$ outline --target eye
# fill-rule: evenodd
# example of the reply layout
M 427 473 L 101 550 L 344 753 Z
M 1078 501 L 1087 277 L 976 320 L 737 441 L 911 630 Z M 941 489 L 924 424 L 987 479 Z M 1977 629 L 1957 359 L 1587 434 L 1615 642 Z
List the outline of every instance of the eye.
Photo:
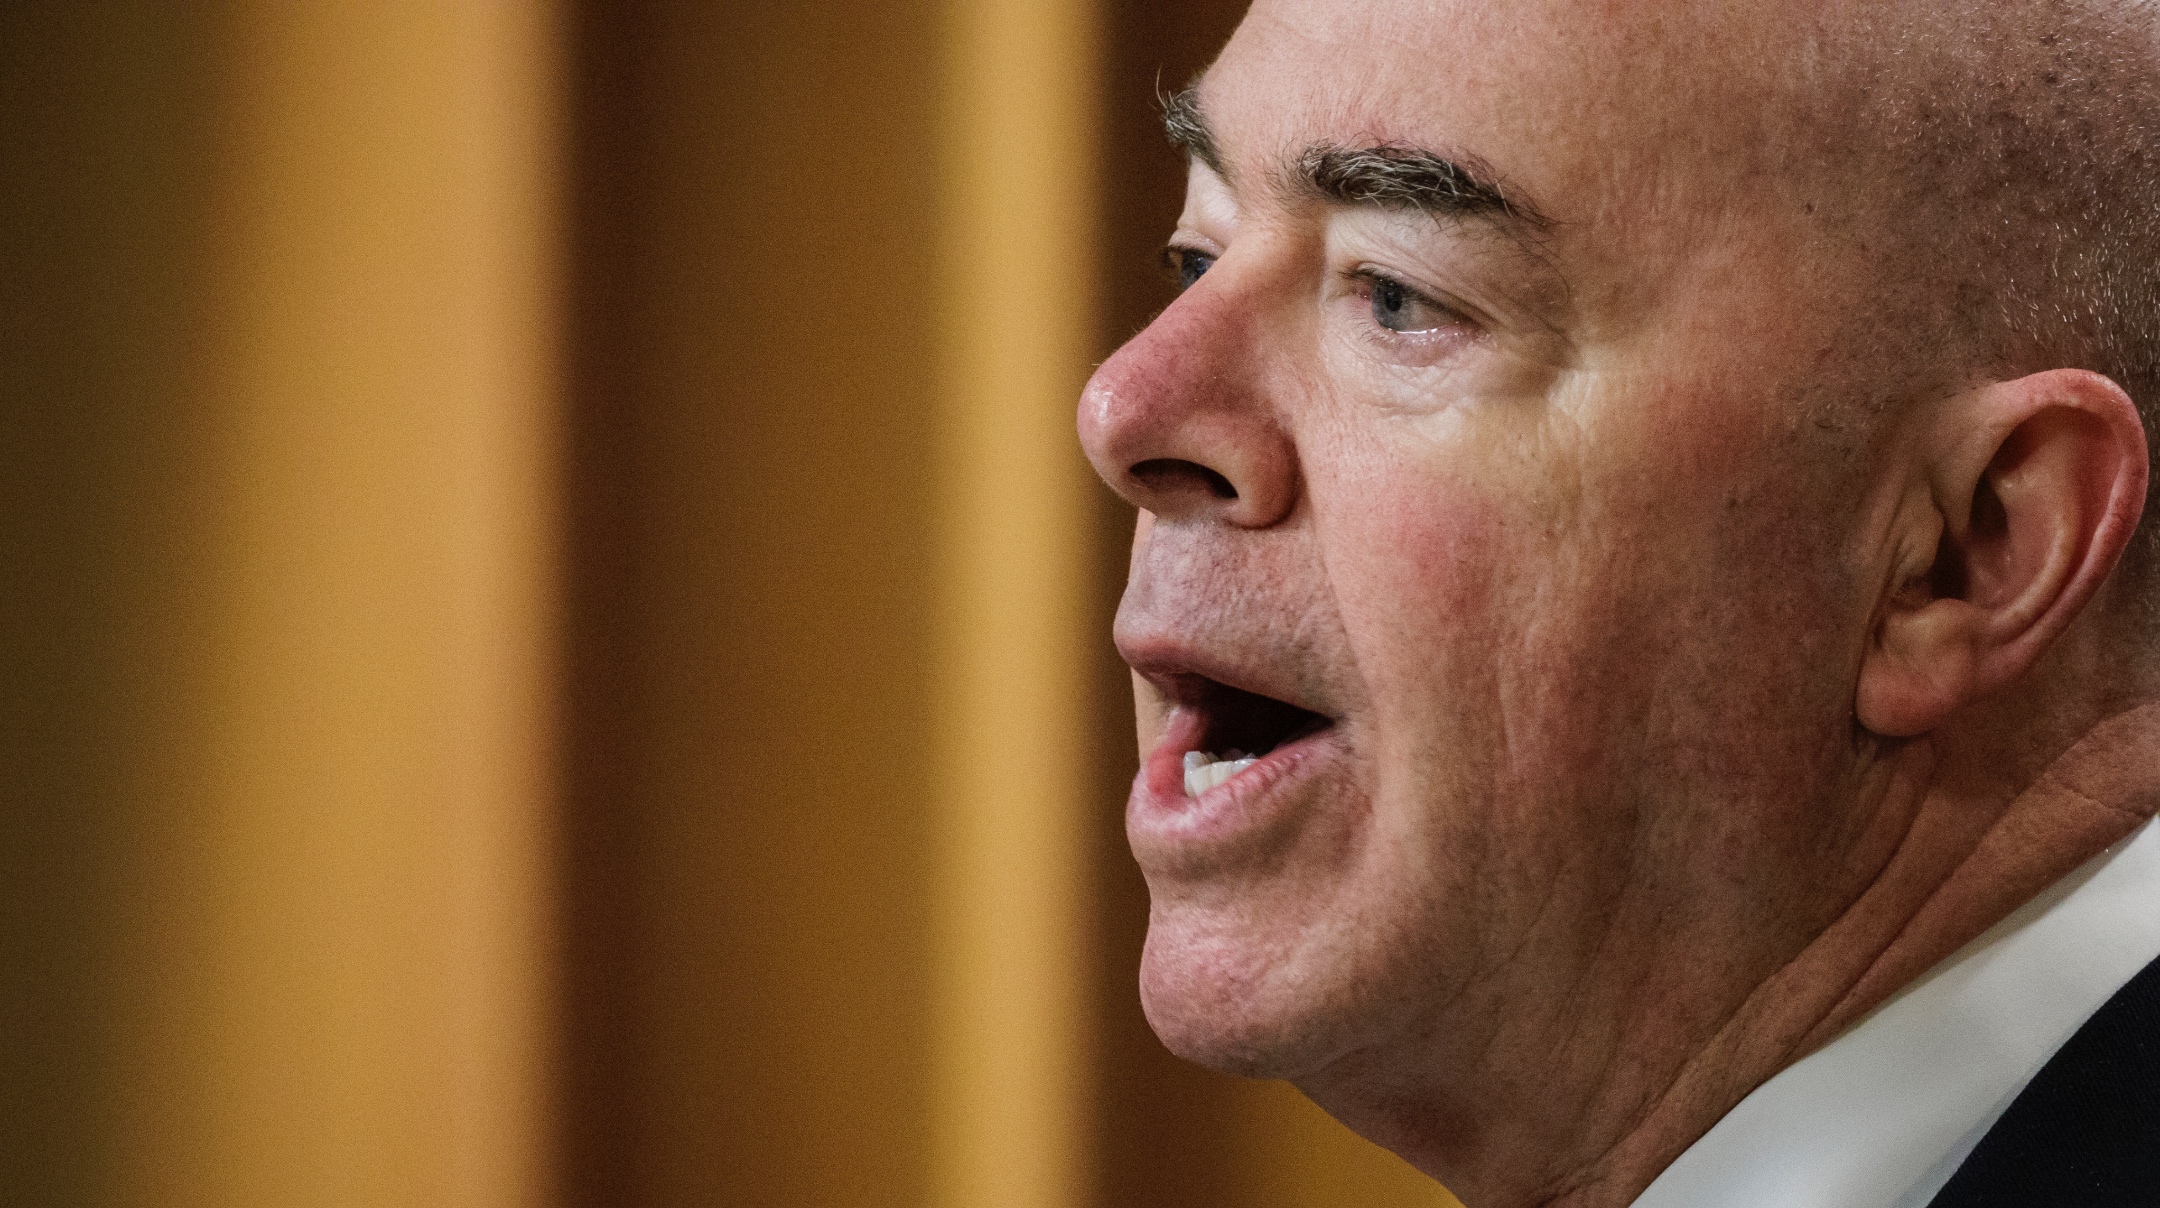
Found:
M 1165 264 L 1176 275 L 1180 291 L 1188 289 L 1200 279 L 1215 262 L 1216 256 L 1195 249 L 1172 246 L 1165 249 L 1163 256 Z
M 1408 334 L 1431 331 L 1458 319 L 1454 312 L 1400 281 L 1372 270 L 1366 270 L 1356 274 L 1362 283 L 1360 292 L 1366 295 L 1374 322 L 1386 330 Z

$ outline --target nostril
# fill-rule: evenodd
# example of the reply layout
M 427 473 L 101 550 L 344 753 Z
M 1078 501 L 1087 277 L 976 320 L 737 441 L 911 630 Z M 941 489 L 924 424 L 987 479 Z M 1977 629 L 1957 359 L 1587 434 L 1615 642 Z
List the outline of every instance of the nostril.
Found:
M 1150 492 L 1170 494 L 1203 489 L 1217 499 L 1230 500 L 1238 498 L 1238 492 L 1226 477 L 1215 470 L 1193 462 L 1175 459 L 1152 459 L 1136 463 L 1129 471 L 1132 477 Z

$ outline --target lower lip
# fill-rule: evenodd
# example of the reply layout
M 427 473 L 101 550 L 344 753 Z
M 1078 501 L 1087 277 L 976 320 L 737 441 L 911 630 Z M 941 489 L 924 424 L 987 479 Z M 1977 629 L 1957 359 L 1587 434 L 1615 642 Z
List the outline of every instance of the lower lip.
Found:
M 1164 738 L 1149 755 L 1135 779 L 1127 809 L 1127 834 L 1144 867 L 1153 855 L 1189 857 L 1256 839 L 1294 818 L 1311 782 L 1340 750 L 1337 728 L 1332 725 L 1275 748 L 1225 781 L 1194 797 L 1184 792 L 1184 754 L 1199 747 L 1205 722 L 1199 716 L 1180 710 L 1174 713 Z

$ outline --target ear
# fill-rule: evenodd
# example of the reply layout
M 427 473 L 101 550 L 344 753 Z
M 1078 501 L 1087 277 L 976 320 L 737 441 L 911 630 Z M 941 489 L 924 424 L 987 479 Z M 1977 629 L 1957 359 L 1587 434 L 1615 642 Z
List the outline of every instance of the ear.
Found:
M 2147 483 L 2147 445 L 2140 417 L 2125 391 L 2105 377 L 2081 370 L 2049 370 L 1946 400 L 1914 444 L 1917 503 L 1901 517 L 1903 549 L 1860 671 L 1855 709 L 1861 724 L 1880 735 L 1909 736 L 1931 731 L 1959 708 L 2018 679 L 2077 617 L 2121 558 L 2143 507 Z

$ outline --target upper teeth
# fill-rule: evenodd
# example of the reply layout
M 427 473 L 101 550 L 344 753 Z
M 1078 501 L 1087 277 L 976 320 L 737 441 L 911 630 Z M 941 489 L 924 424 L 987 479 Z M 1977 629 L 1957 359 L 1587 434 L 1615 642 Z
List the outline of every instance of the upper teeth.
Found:
M 1184 757 L 1184 783 L 1188 796 L 1196 797 L 1227 780 L 1256 761 L 1256 757 L 1247 756 L 1241 751 L 1232 748 L 1219 761 L 1213 753 L 1198 751 L 1187 752 Z

